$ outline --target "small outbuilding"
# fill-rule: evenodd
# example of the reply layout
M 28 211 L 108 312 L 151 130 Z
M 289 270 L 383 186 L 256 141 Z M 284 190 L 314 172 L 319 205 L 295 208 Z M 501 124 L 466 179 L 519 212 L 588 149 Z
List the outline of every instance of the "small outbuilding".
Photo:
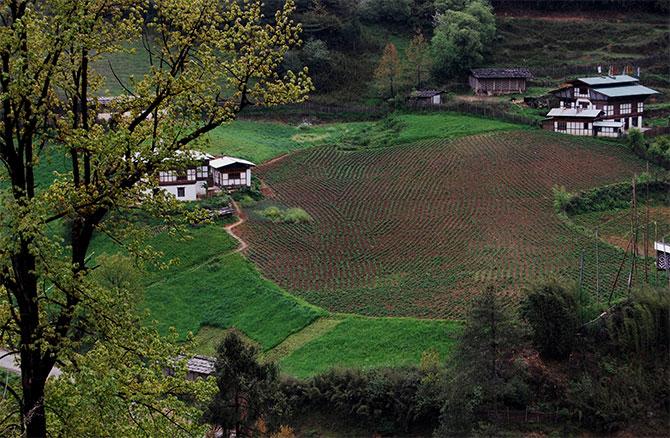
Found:
M 654 246 L 656 251 L 656 261 L 657 269 L 662 270 L 670 270 L 670 245 L 663 242 L 655 242 Z
M 478 95 L 494 95 L 518 93 L 522 93 L 526 91 L 527 87 L 527 81 L 532 79 L 532 73 L 526 68 L 482 68 L 471 70 L 469 78 L 469 84 L 473 91 Z
M 434 90 L 416 90 L 411 92 L 408 98 L 410 104 L 419 106 L 438 105 L 442 104 L 442 90 Z

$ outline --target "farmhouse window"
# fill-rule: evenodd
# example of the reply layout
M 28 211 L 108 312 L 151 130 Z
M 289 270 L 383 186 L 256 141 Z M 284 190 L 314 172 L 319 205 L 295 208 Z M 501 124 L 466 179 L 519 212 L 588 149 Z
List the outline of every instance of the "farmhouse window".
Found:
M 159 181 L 162 182 L 172 182 L 176 180 L 176 176 L 174 172 L 170 171 L 159 172 Z
M 644 103 L 642 102 L 638 102 L 637 107 L 637 112 L 642 113 L 644 109 Z
M 620 113 L 623 114 L 627 114 L 631 113 L 631 103 L 620 104 Z
M 177 190 L 177 197 L 185 197 L 185 188 L 183 187 L 178 187 Z
M 199 166 L 197 169 L 197 177 L 200 178 L 207 178 L 208 176 L 208 167 L 206 166 Z
M 194 169 L 188 169 L 187 172 L 187 179 L 190 180 L 195 180 L 196 178 L 196 170 Z
M 228 175 L 228 179 L 240 179 L 241 175 L 240 172 L 236 172 L 234 173 L 229 173 Z
M 580 94 L 583 95 L 587 95 L 588 93 L 588 89 L 586 88 L 580 88 L 579 91 Z
M 584 122 L 583 125 L 583 129 L 588 130 L 589 128 L 589 124 L 588 122 Z
M 633 117 L 632 120 L 632 125 L 633 127 L 637 127 L 638 125 L 638 119 L 637 117 Z
M 566 122 L 563 122 L 559 121 L 557 125 L 557 130 L 564 131 L 567 129 L 567 125 Z
M 605 112 L 607 116 L 615 115 L 614 114 L 614 106 L 612 105 L 604 105 L 603 109 Z

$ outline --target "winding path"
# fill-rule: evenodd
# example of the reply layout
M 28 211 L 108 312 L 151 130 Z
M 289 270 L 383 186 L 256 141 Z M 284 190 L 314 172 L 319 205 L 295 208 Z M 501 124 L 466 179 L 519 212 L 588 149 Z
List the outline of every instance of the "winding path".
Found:
M 235 201 L 231 201 L 234 208 L 238 217 L 238 220 L 232 224 L 226 225 L 225 228 L 226 232 L 240 244 L 238 248 L 236 248 L 227 254 L 232 254 L 239 253 L 243 251 L 248 247 L 248 243 L 234 233 L 233 230 L 236 227 L 242 224 L 246 221 L 246 217 Z

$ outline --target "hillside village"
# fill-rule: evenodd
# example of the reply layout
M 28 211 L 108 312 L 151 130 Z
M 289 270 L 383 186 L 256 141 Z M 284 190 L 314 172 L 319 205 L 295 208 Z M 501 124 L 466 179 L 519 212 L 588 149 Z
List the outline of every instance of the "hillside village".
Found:
M 4 374 L 0 427 L 2 436 L 393 437 L 529 436 L 666 436 L 670 421 L 670 347 L 670 2 L 633 0 L 320 0 L 225 2 L 139 2 L 8 0 L 0 9 L 0 127 L 0 340 L 0 369 Z

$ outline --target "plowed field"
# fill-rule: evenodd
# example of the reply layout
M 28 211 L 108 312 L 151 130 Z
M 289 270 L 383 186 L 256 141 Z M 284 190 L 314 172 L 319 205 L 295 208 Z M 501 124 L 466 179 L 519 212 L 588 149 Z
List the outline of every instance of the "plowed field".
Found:
M 511 132 L 467 137 L 451 141 L 436 140 L 367 151 L 341 151 L 334 147 L 320 147 L 296 153 L 278 162 L 258 168 L 256 173 L 270 186 L 270 197 L 247 211 L 250 219 L 237 230 L 250 245 L 249 256 L 267 276 L 293 293 L 330 310 L 375 315 L 459 318 L 473 296 L 490 284 L 500 286 L 513 300 L 526 283 L 549 273 L 577 280 L 580 252 L 585 252 L 585 282 L 592 293 L 596 266 L 591 264 L 595 241 L 559 218 L 553 210 L 552 185 L 559 184 L 572 191 L 622 180 L 643 169 L 643 163 L 620 146 L 542 132 Z M 311 224 L 274 224 L 255 212 L 269 205 L 304 208 L 313 218 Z M 615 249 L 604 244 L 599 250 L 601 260 L 614 261 L 600 267 L 601 284 L 610 284 L 619 256 Z

